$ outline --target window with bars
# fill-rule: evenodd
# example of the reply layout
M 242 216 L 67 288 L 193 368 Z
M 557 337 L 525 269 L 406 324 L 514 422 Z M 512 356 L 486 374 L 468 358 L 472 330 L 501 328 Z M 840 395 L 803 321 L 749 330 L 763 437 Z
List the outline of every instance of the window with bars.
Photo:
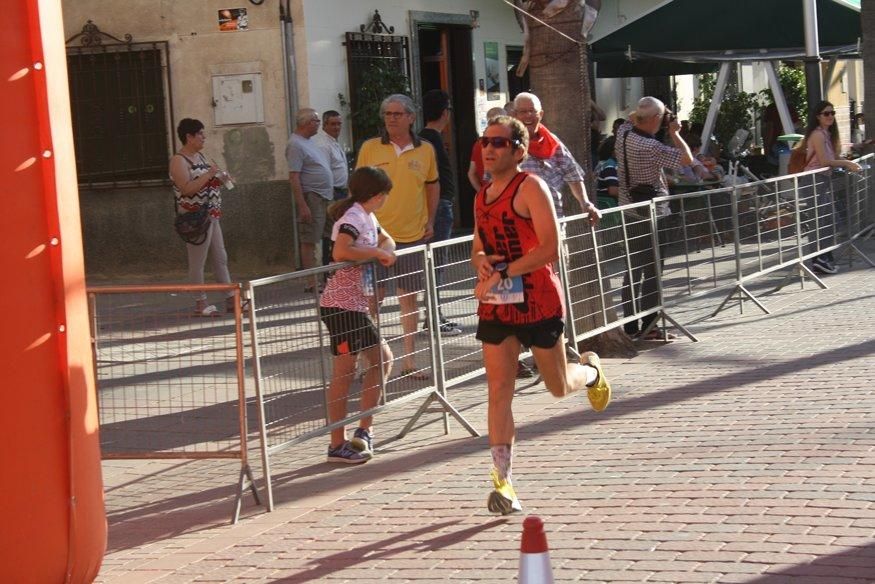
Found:
M 410 93 L 409 72 L 409 42 L 407 37 L 381 34 L 357 33 L 346 33 L 345 45 L 347 52 L 347 61 L 350 95 L 350 104 L 354 144 L 359 144 L 364 140 L 375 136 L 382 124 L 379 114 L 380 101 L 392 93 Z
M 167 181 L 169 151 L 172 146 L 172 121 L 168 99 L 170 91 L 167 42 L 135 43 L 124 43 L 68 48 L 67 60 L 77 168 L 80 184 L 137 185 L 147 181 Z

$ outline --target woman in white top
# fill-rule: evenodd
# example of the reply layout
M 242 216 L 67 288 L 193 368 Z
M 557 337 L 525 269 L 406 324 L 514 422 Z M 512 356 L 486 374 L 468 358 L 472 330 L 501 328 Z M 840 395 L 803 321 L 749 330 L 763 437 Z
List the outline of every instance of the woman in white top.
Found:
M 811 112 L 802 145 L 806 150 L 806 164 L 804 170 L 825 169 L 812 177 L 815 193 L 814 207 L 817 217 L 817 230 L 811 229 L 809 245 L 810 249 L 805 253 L 810 253 L 815 248 L 828 247 L 834 245 L 835 218 L 833 212 L 833 203 L 830 182 L 831 170 L 840 168 L 853 172 L 858 172 L 862 169 L 856 162 L 838 157 L 840 150 L 840 139 L 835 120 L 835 109 L 832 103 L 821 100 Z M 817 255 L 812 261 L 812 269 L 825 274 L 833 274 L 837 272 L 832 251 Z

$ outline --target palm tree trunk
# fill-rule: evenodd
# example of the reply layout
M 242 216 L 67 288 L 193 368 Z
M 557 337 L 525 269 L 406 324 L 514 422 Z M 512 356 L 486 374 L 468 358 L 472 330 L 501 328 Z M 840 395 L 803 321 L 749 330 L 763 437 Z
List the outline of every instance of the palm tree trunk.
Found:
M 536 7 L 531 13 L 550 25 L 550 27 L 528 18 L 530 36 L 529 75 L 534 92 L 541 100 L 544 112 L 544 122 L 567 146 L 585 172 L 587 190 L 591 200 L 595 199 L 590 143 L 590 126 L 591 114 L 587 48 L 583 41 L 575 42 L 560 33 L 577 40 L 581 38 L 583 11 L 579 2 L 575 2 L 559 14 L 545 19 L 541 9 Z M 576 270 L 570 284 L 573 289 L 572 302 L 581 297 L 592 299 L 574 307 L 574 325 L 577 331 L 591 330 L 605 324 L 602 319 L 601 298 L 609 299 L 607 281 L 599 290 L 597 272 L 595 268 L 597 253 L 588 228 L 584 233 L 568 233 L 566 241 L 574 266 L 584 266 L 584 270 Z M 602 355 L 627 357 L 635 354 L 635 348 L 620 326 L 580 345 L 578 349 L 597 349 Z M 563 195 L 563 205 L 567 211 L 578 214 L 579 208 L 567 190 Z M 607 310 L 607 322 L 614 322 L 617 317 L 613 310 Z
M 529 18 L 530 38 L 530 57 L 529 72 L 531 84 L 541 101 L 545 113 L 544 124 L 560 137 L 589 176 L 589 139 L 590 123 L 589 89 L 586 46 L 570 40 L 548 27 Z M 552 27 L 574 39 L 579 39 L 582 22 L 580 7 L 575 4 L 549 19 L 544 19 L 537 8 L 531 12 L 546 22 Z

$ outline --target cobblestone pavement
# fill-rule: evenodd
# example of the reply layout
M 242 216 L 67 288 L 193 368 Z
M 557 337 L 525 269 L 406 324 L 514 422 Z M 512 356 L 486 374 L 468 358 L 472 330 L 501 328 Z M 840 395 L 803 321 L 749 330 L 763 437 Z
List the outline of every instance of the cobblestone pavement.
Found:
M 540 384 L 520 387 L 514 404 L 518 434 L 513 476 L 526 513 L 545 519 L 555 581 L 833 584 L 875 582 L 875 394 L 870 394 L 875 361 L 875 271 L 858 263 L 827 279 L 829 290 L 794 285 L 762 298 L 773 313 L 765 316 L 749 304 L 742 317 L 735 308 L 703 321 L 693 308 L 676 312 L 702 342 L 651 343 L 634 359 L 604 361 L 614 387 L 614 401 L 606 411 L 596 415 L 580 394 L 554 401 Z M 228 526 L 238 466 L 216 461 L 105 461 L 109 545 L 99 581 L 107 583 L 258 582 L 515 582 L 522 516 L 492 517 L 485 509 L 490 461 L 485 437 L 471 438 L 453 421 L 446 437 L 438 415 L 430 414 L 403 440 L 391 439 L 416 407 L 415 403 L 377 419 L 378 457 L 362 467 L 340 468 L 324 463 L 324 437 L 273 457 L 277 511 L 266 514 L 247 497 L 241 522 Z M 468 388 L 460 404 L 469 420 L 485 433 L 485 389 L 481 378 Z M 875 244 L 865 248 L 875 258 Z

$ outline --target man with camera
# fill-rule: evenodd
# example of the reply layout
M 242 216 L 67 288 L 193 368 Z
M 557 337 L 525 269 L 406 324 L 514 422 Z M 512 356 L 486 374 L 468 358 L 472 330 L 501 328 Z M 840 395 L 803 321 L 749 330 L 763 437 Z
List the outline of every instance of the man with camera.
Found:
M 660 100 L 648 96 L 641 99 L 629 120 L 618 129 L 615 150 L 619 181 L 619 198 L 621 205 L 648 201 L 669 194 L 663 169 L 679 170 L 682 166 L 691 164 L 693 159 L 690 149 L 679 133 L 680 125 L 674 115 Z M 622 298 L 625 317 L 654 308 L 659 304 L 656 266 L 651 225 L 647 218 L 646 207 L 641 207 L 627 214 L 629 240 L 628 247 L 631 269 L 624 277 Z M 625 333 L 635 337 L 648 330 L 659 313 L 652 313 L 639 320 L 633 320 L 624 324 Z M 670 213 L 669 202 L 663 201 L 656 204 L 657 230 L 662 232 L 663 224 Z M 666 145 L 656 139 L 655 134 L 664 126 L 674 146 Z M 658 330 L 648 332 L 646 339 L 663 338 Z

